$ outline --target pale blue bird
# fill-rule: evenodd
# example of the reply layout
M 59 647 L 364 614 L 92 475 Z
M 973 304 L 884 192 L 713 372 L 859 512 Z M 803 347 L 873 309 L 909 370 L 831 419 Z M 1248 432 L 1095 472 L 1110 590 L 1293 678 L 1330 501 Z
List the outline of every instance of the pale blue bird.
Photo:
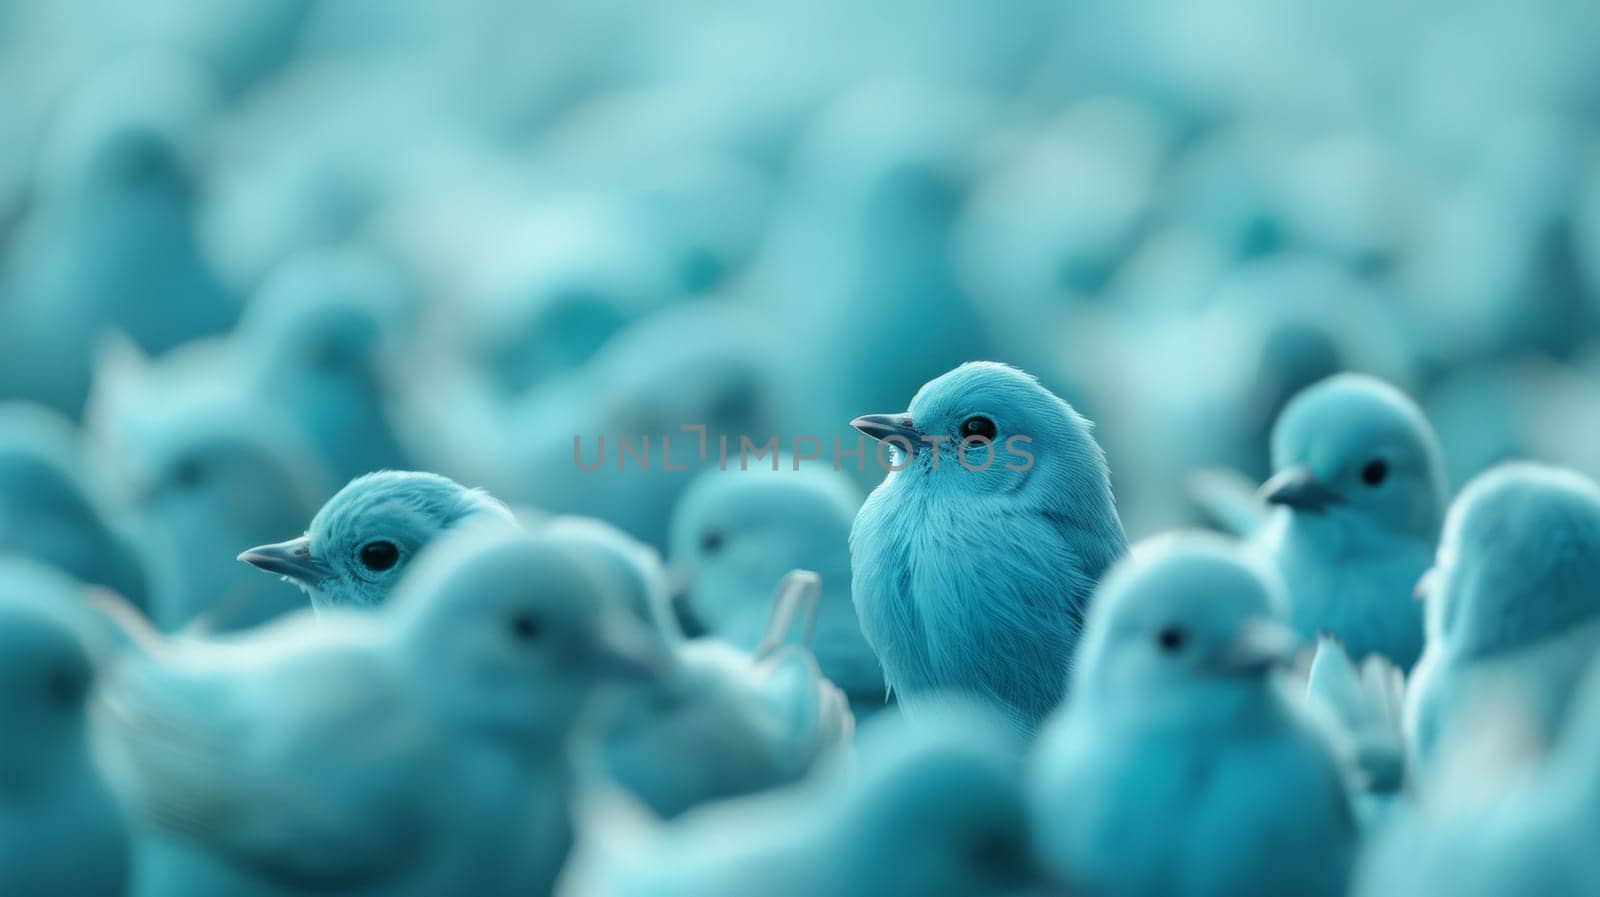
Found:
M 716 471 L 705 474 L 686 491 L 674 512 L 669 559 L 687 616 L 708 634 L 747 652 L 755 649 L 766 634 L 771 614 L 769 590 L 790 569 L 807 569 L 820 575 L 822 591 L 811 647 L 823 674 L 845 692 L 857 717 L 882 707 L 885 700 L 884 673 L 862 633 L 850 592 L 849 531 L 864 497 L 849 476 L 823 467 L 779 470 L 764 469 Z
M 1291 662 L 1299 642 L 1280 620 L 1283 603 L 1280 583 L 1237 548 L 1215 537 L 1178 535 L 1142 545 L 1104 579 L 1092 608 L 1070 699 L 1041 735 L 1032 760 L 1037 849 L 1053 874 L 1070 887 L 1098 895 L 1225 895 L 1252 894 L 1341 895 L 1357 845 L 1357 829 L 1334 755 L 1272 672 Z
M 275 270 L 250 303 L 230 342 L 235 344 L 246 390 L 263 401 L 275 404 L 300 425 L 327 461 L 328 473 L 341 482 L 374 470 L 407 468 L 408 456 L 396 432 L 390 405 L 401 386 L 398 376 L 398 356 L 408 330 L 411 299 L 407 280 L 394 264 L 372 251 L 348 249 L 295 256 Z
M 1408 670 L 1422 651 L 1422 613 L 1411 592 L 1431 563 L 1448 496 L 1441 453 L 1433 431 L 1415 403 L 1390 385 L 1366 375 L 1340 374 L 1309 387 L 1290 402 L 1275 425 L 1272 440 L 1274 476 L 1260 489 L 1260 498 L 1275 509 L 1251 540 L 1278 568 L 1288 589 L 1290 623 L 1306 639 L 1325 633 L 1336 636 L 1356 661 L 1376 652 Z
M 1036 864 L 1031 861 L 1018 746 L 1000 717 L 978 708 L 948 706 L 914 726 L 892 714 L 880 715 L 862 734 L 856 763 L 834 765 L 795 787 L 717 804 L 662 826 L 623 800 L 603 794 L 581 802 L 579 847 L 558 891 L 564 897 L 818 897 L 864 897 L 889 893 L 955 897 L 1019 893 L 1039 883 Z
M 382 471 L 353 479 L 318 510 L 304 535 L 286 541 L 249 548 L 238 555 L 238 560 L 289 580 L 307 593 L 315 610 L 337 607 L 369 608 L 385 602 L 418 552 L 446 532 L 466 525 L 515 526 L 515 518 L 507 507 L 482 490 L 470 489 L 444 477 L 426 472 Z
M 0 557 L 0 717 L 7 733 L 0 741 L 0 879 L 7 893 L 35 897 L 122 897 L 130 849 L 122 815 L 90 759 L 85 702 L 94 684 L 97 663 L 110 647 L 88 610 L 83 587 L 64 574 L 23 558 Z
M 163 352 L 188 339 L 223 332 L 237 320 L 238 302 L 219 281 L 199 243 L 194 223 L 198 203 L 191 154 L 209 103 L 207 77 L 178 60 L 159 56 L 108 66 L 73 96 L 52 134 L 47 157 L 50 165 L 40 178 L 36 212 L 19 238 L 0 330 L 0 391 L 11 396 L 37 399 L 77 416 L 88 393 L 95 343 L 109 327 L 119 328 L 149 352 Z
M 455 535 L 426 553 L 392 604 L 375 613 L 301 613 L 231 641 L 158 643 L 147 656 L 130 657 L 107 682 L 94 714 L 100 755 L 117 795 L 167 847 L 149 863 L 141 853 L 135 894 L 191 895 L 226 893 L 298 894 L 325 889 L 353 895 L 548 894 L 570 844 L 567 742 L 574 721 L 600 687 L 654 675 L 661 658 L 591 561 L 523 533 L 482 531 Z
M 129 537 L 114 525 L 81 456 L 77 433 L 69 422 L 47 407 L 21 403 L 0 403 L 0 551 L 25 555 L 56 567 L 84 583 L 99 585 L 117 592 L 137 606 L 147 607 L 148 590 L 143 562 Z
M 1451 507 L 1439 548 L 1437 565 L 1419 587 L 1427 602 L 1428 643 L 1407 687 L 1405 722 L 1417 767 L 1426 782 L 1439 766 L 1439 758 L 1452 741 L 1473 738 L 1509 706 L 1521 717 L 1536 745 L 1547 745 L 1561 729 L 1574 692 L 1600 641 L 1600 485 L 1569 470 L 1515 462 L 1494 468 L 1469 484 Z
M 967 363 L 921 387 L 907 412 L 861 416 L 851 424 L 876 439 L 894 441 L 898 467 L 868 497 L 851 529 L 852 591 L 863 633 L 881 660 L 886 681 L 908 713 L 916 713 L 919 696 L 932 690 L 969 693 L 998 707 L 1018 731 L 1030 735 L 1065 695 L 1068 671 L 1093 588 L 1106 568 L 1126 552 L 1126 540 L 1115 508 L 1103 452 L 1091 435 L 1089 422 L 1026 373 L 999 363 Z
M 598 713 L 581 748 L 593 777 L 615 783 L 658 816 L 670 819 L 704 803 L 766 790 L 793 782 L 849 748 L 855 724 L 845 695 L 823 676 L 808 646 L 821 589 L 815 574 L 807 571 L 794 571 L 780 581 L 771 602 L 771 620 L 761 641 L 749 653 L 712 638 L 684 641 L 663 601 L 656 602 L 657 635 L 671 660 L 663 677 L 618 697 Z
M 330 488 L 315 450 L 304 442 L 292 420 L 278 415 L 274 407 L 254 402 L 222 382 L 209 362 L 197 366 L 197 379 L 188 379 L 186 364 L 149 370 L 134 352 L 108 359 L 99 372 L 86 419 L 86 444 L 93 448 L 96 462 L 111 473 L 111 490 L 128 516 L 128 527 L 148 566 L 151 617 L 163 630 L 175 630 L 199 619 L 207 627 L 241 628 L 303 605 L 304 599 L 290 586 L 260 576 L 234 561 L 240 547 L 265 542 L 304 525 Z

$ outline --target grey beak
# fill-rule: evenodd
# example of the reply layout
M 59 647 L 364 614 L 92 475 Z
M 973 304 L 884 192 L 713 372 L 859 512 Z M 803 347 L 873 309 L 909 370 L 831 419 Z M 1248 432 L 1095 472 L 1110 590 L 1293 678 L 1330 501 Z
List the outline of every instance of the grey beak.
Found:
M 303 536 L 288 541 L 251 548 L 239 554 L 237 559 L 264 571 L 285 577 L 308 586 L 315 586 L 332 576 L 332 570 L 322 561 L 311 554 L 308 537 Z
M 664 677 L 670 668 L 666 657 L 667 647 L 644 626 L 629 619 L 619 618 L 604 625 L 593 643 L 593 657 L 596 669 L 606 678 L 632 682 L 652 681 Z
M 1263 674 L 1269 670 L 1291 666 L 1301 646 L 1300 638 L 1291 630 L 1282 624 L 1264 619 L 1251 619 L 1241 625 L 1234 638 L 1226 644 L 1213 660 L 1211 666 L 1217 672 L 1224 675 L 1248 677 Z
M 1295 510 L 1317 513 L 1323 512 L 1329 505 L 1343 503 L 1343 497 L 1316 480 L 1308 466 L 1300 465 L 1287 469 L 1274 476 L 1264 484 L 1258 494 L 1264 503 L 1285 506 Z
M 852 427 L 872 438 L 884 441 L 897 437 L 908 444 L 908 451 L 914 451 L 923 434 L 916 426 L 910 414 L 904 412 L 896 414 L 871 414 L 858 417 L 850 422 Z

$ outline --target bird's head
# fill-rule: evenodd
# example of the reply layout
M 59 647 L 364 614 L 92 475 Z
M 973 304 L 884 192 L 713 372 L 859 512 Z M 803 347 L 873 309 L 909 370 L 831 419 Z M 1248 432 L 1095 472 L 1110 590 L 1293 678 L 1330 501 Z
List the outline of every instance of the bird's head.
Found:
M 822 572 L 825 584 L 849 582 L 848 534 L 863 497 L 846 475 L 830 470 L 731 470 L 710 472 L 695 481 L 675 508 L 670 537 L 670 562 L 691 614 L 711 631 L 748 651 L 761 639 L 769 616 L 771 587 L 792 569 L 804 569 Z
M 1510 463 L 1495 468 L 1470 482 L 1449 510 L 1434 567 L 1419 585 L 1419 595 L 1429 601 L 1430 638 L 1439 637 L 1446 648 L 1460 657 L 1486 654 L 1520 645 L 1600 615 L 1600 486 L 1577 472 L 1527 463 Z
M 606 684 L 651 680 L 668 669 L 664 643 L 628 610 L 615 578 L 588 553 L 514 529 L 480 530 L 451 534 L 422 553 L 413 576 L 408 577 L 391 607 L 402 627 L 405 656 L 412 659 L 425 698 L 437 698 L 435 710 L 459 719 L 478 732 L 523 743 L 548 744 L 565 736 L 596 688 Z
M 1366 375 L 1340 374 L 1313 385 L 1292 399 L 1275 425 L 1271 442 L 1275 474 L 1261 490 L 1263 500 L 1298 515 L 1359 514 L 1363 520 L 1399 535 L 1428 540 L 1437 537 L 1447 496 L 1442 455 L 1432 428 L 1414 402 L 1394 387 Z
M 467 521 L 510 524 L 514 520 L 508 508 L 481 490 L 470 489 L 441 476 L 424 472 L 382 471 L 353 479 L 318 511 L 305 535 L 288 541 L 247 549 L 238 559 L 298 584 L 311 595 L 314 607 L 371 606 L 385 601 L 416 554 L 440 534 Z
M 845 811 L 848 821 L 837 828 L 839 836 L 850 840 L 834 854 L 865 875 L 882 876 L 873 891 L 941 895 L 1027 892 L 1039 883 L 1031 853 L 1027 808 L 1023 797 L 1021 747 L 1013 741 L 1010 728 L 988 711 L 951 700 L 914 726 L 901 719 L 872 720 L 859 740 L 858 779 Z M 885 856 L 895 857 L 895 863 L 882 863 Z
M 1089 422 L 1030 375 L 1006 364 L 970 361 L 923 385 L 905 413 L 864 415 L 851 422 L 860 431 L 894 446 L 895 466 L 905 468 L 894 475 L 916 479 L 953 496 L 1006 497 L 1028 507 L 1110 507 L 1109 477 L 1103 452 L 1092 436 Z
M 394 362 L 392 351 L 396 336 L 406 323 L 409 295 L 404 277 L 384 260 L 351 250 L 308 255 L 292 260 L 273 273 L 249 307 L 240 329 L 259 358 L 266 387 L 295 401 L 314 401 L 317 393 L 335 386 L 379 389 Z
M 1147 542 L 1111 570 L 1101 582 L 1091 609 L 1076 671 L 1078 692 L 1102 706 L 1133 708 L 1169 719 L 1227 711 L 1226 695 L 1246 695 L 1268 681 L 1271 672 L 1292 662 L 1299 641 L 1280 621 L 1285 608 L 1281 585 L 1271 571 L 1251 563 L 1236 547 L 1218 537 L 1199 534 L 1177 534 Z
M 85 702 L 94 679 L 93 630 L 86 611 L 82 586 L 54 569 L 19 558 L 0 560 L 0 714 L 19 736 L 0 739 L 0 802 L 10 793 L 46 782 L 49 764 L 70 760 L 69 751 L 84 723 Z

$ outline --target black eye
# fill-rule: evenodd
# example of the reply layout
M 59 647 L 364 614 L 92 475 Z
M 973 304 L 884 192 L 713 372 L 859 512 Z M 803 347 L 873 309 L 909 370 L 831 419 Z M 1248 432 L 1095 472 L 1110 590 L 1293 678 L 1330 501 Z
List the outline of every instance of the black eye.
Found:
M 375 541 L 363 545 L 359 551 L 359 559 L 361 564 L 369 570 L 378 571 L 385 571 L 395 566 L 399 559 L 399 549 L 394 543 L 387 541 Z
M 516 615 L 510 620 L 509 627 L 510 632 L 515 639 L 522 642 L 530 642 L 536 640 L 543 632 L 543 623 L 537 616 L 525 613 Z
M 993 442 L 998 430 L 993 420 L 981 415 L 976 415 L 966 419 L 961 426 L 961 436 L 962 440 L 973 439 L 980 439 Z
M 1019 850 L 1013 839 L 998 831 L 985 831 L 979 833 L 969 847 L 971 859 L 976 868 L 990 870 L 1006 870 L 1019 864 L 1021 859 Z
M 721 550 L 724 543 L 724 538 L 723 533 L 719 530 L 708 530 L 702 536 L 700 546 L 702 553 L 707 554 L 714 554 Z
M 80 670 L 70 667 L 62 667 L 48 672 L 45 682 L 45 686 L 51 698 L 60 704 L 71 705 L 81 702 L 88 691 L 89 680 Z
M 171 476 L 171 481 L 174 487 L 180 490 L 191 490 L 202 484 L 205 478 L 205 466 L 198 458 L 186 458 L 174 467 Z
M 1381 485 L 1386 479 L 1388 471 L 1388 465 L 1381 459 L 1374 459 L 1366 464 L 1361 471 L 1361 478 L 1366 485 L 1374 487 Z
M 1156 635 L 1157 644 L 1164 653 L 1175 654 L 1182 650 L 1187 641 L 1188 634 L 1184 628 L 1176 625 L 1169 625 L 1159 630 Z

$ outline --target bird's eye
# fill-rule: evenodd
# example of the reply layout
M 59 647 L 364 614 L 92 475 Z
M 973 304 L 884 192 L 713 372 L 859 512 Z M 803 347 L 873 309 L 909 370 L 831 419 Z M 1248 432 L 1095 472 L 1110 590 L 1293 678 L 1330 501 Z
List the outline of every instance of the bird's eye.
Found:
M 978 833 L 969 846 L 970 858 L 976 868 L 992 870 L 1009 868 L 1019 862 L 1019 852 L 1012 840 L 999 831 L 986 830 Z
M 52 700 L 64 705 L 73 705 L 79 703 L 84 697 L 88 689 L 88 678 L 78 670 L 70 667 L 64 667 L 50 671 L 46 677 L 45 686 Z
M 1368 462 L 1361 470 L 1361 479 L 1367 486 L 1376 487 L 1385 482 L 1388 472 L 1388 465 L 1383 459 L 1375 459 Z
M 542 620 L 533 614 L 523 613 L 513 616 L 509 622 L 509 630 L 514 639 L 523 643 L 531 642 L 539 638 L 544 629 Z
M 1176 625 L 1170 625 L 1161 628 L 1156 634 L 1156 642 L 1162 653 L 1175 654 L 1181 651 L 1187 643 L 1188 633 L 1183 627 Z
M 178 467 L 173 467 L 173 486 L 179 489 L 193 489 L 205 480 L 205 464 L 200 464 L 200 460 L 195 457 L 187 457 L 178 462 Z
M 966 419 L 961 426 L 961 436 L 962 440 L 979 439 L 992 442 L 997 434 L 997 428 L 995 422 L 990 418 L 980 415 L 976 415 Z
M 714 554 L 722 549 L 724 542 L 724 537 L 722 531 L 718 530 L 708 530 L 702 535 L 700 547 L 703 554 Z
M 395 566 L 399 559 L 399 549 L 394 543 L 384 540 L 366 543 L 359 549 L 359 559 L 361 564 L 369 570 L 381 572 L 389 569 Z

